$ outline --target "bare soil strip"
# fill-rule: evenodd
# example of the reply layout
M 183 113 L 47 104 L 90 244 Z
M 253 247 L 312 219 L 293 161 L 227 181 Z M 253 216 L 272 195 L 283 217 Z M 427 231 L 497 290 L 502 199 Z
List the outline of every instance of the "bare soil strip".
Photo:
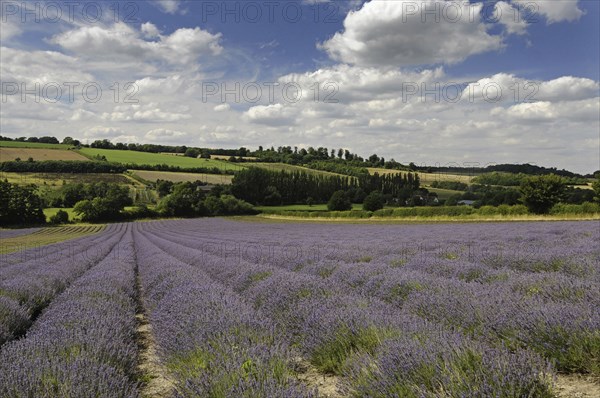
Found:
M 589 376 L 579 375 L 558 375 L 555 384 L 555 389 L 558 398 L 596 398 L 600 397 L 600 379 Z
M 346 397 L 339 391 L 340 377 L 329 374 L 324 374 L 321 372 L 309 362 L 302 358 L 296 358 L 294 362 L 298 373 L 296 378 L 310 388 L 316 388 L 318 392 L 318 396 L 324 398 L 341 398 Z
M 149 321 L 146 310 L 143 304 L 143 293 L 139 276 L 139 272 L 136 258 L 136 266 L 135 270 L 136 278 L 137 308 L 137 312 L 136 317 L 138 324 L 136 332 L 139 352 L 138 361 L 136 372 L 142 382 L 140 389 L 141 396 L 144 398 L 169 398 L 174 395 L 175 387 L 174 380 L 171 379 L 167 370 L 162 364 L 157 353 L 157 345 L 152 332 L 152 327 Z

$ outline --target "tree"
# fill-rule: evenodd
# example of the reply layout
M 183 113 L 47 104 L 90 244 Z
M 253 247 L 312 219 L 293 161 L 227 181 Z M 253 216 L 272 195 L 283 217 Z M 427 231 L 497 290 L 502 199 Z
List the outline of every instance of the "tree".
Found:
M 530 212 L 537 214 L 545 214 L 549 212 L 552 207 L 563 199 L 565 192 L 565 186 L 563 178 L 553 174 L 541 176 L 529 177 L 521 181 L 520 190 L 523 202 Z
M 175 184 L 171 181 L 163 180 L 158 179 L 156 183 L 156 189 L 158 193 L 160 198 L 162 198 L 166 196 L 171 192 L 174 185 Z
M 45 223 L 45 217 L 43 213 L 43 201 L 36 193 L 36 186 L 32 185 L 21 187 L 16 184 L 12 184 L 5 180 L 0 182 L 0 225 L 13 225 L 40 224 Z
M 599 173 L 596 179 L 593 183 L 592 185 L 595 195 L 595 197 L 596 201 L 600 202 L 600 175 Z
M 363 202 L 363 210 L 370 211 L 374 211 L 382 209 L 384 207 L 385 201 L 383 195 L 378 191 L 374 191 L 367 195 Z
M 197 158 L 200 154 L 200 150 L 196 148 L 187 148 L 187 149 L 184 154 L 184 156 L 188 157 Z
M 352 209 L 352 205 L 350 201 L 345 192 L 340 190 L 333 193 L 327 205 L 329 211 L 344 211 Z
M 211 159 L 211 155 L 209 150 L 207 149 L 203 149 L 200 155 L 202 159 Z

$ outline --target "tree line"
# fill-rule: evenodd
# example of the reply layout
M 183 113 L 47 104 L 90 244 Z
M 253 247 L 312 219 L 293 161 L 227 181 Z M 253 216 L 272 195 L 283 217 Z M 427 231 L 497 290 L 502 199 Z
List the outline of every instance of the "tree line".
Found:
M 154 165 L 140 164 L 134 164 L 130 163 L 126 164 L 103 161 L 70 161 L 47 160 L 43 161 L 12 161 L 0 162 L 0 171 L 7 172 L 70 173 L 106 173 L 119 174 L 131 169 L 154 171 L 184 172 L 188 173 L 233 175 L 236 171 L 222 169 L 215 167 L 186 167 L 174 166 L 163 164 Z
M 410 196 L 412 192 L 419 189 L 419 177 L 411 173 L 382 175 L 362 175 L 358 178 L 345 176 L 313 174 L 302 171 L 287 172 L 283 171 L 274 171 L 251 167 L 235 174 L 232 182 L 231 191 L 235 196 L 253 204 L 262 205 L 296 204 L 309 202 L 327 203 L 336 191 L 346 192 L 351 197 L 362 196 L 361 202 L 364 197 L 374 191 L 393 197 Z

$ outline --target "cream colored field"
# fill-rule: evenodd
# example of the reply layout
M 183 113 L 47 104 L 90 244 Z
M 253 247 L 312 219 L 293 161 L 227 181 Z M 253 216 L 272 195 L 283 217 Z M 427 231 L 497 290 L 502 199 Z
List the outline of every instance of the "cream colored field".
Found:
M 54 149 L 28 148 L 14 148 L 0 147 L 0 161 L 11 161 L 19 158 L 23 161 L 26 161 L 31 158 L 36 161 L 53 160 L 90 160 L 85 157 L 73 151 L 68 150 Z
M 211 155 L 211 159 L 224 160 L 226 161 L 230 159 L 231 156 L 221 155 Z M 259 158 L 255 157 L 242 157 L 243 160 L 253 161 Z M 237 156 L 236 158 L 238 158 Z
M 222 184 L 226 185 L 231 184 L 233 176 L 229 175 L 207 174 L 190 173 L 168 172 L 155 171 L 135 170 L 130 170 L 133 174 L 149 182 L 153 182 L 159 179 L 174 182 L 183 182 L 188 181 L 192 182 L 198 180 L 211 184 Z
M 422 184 L 427 185 L 435 181 L 454 181 L 461 182 L 469 184 L 475 176 L 462 175 L 439 172 L 431 173 L 427 173 L 417 172 L 418 175 Z M 385 169 L 379 168 L 368 168 L 369 173 L 374 174 L 374 173 L 385 174 L 391 174 L 406 173 L 396 170 Z

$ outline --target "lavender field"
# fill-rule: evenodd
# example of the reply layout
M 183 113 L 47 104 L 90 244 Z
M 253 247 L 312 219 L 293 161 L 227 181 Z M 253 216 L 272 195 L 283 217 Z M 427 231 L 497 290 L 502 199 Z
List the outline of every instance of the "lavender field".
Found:
M 100 233 L 69 242 L 2 256 L 0 263 L 0 397 L 8 397 L 406 397 L 558 397 L 557 376 L 573 374 L 600 377 L 600 225 L 596 222 L 405 225 L 356 225 L 255 223 L 216 219 L 196 219 L 110 225 Z

